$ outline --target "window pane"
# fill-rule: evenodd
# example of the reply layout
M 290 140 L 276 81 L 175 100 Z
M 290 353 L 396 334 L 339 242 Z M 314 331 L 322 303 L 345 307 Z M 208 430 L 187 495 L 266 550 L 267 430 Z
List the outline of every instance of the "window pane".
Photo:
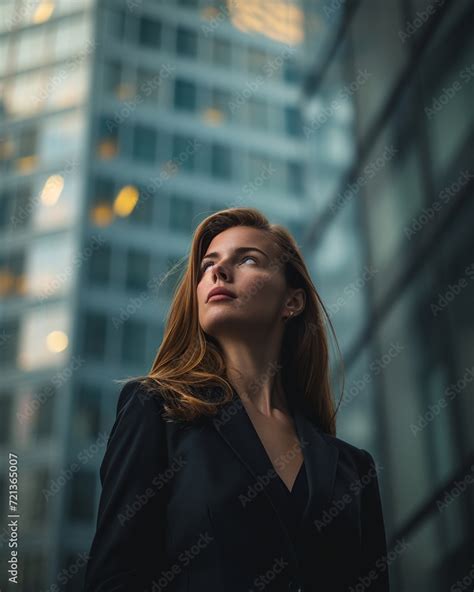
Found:
M 160 21 L 147 17 L 143 17 L 140 19 L 139 30 L 139 44 L 148 47 L 155 48 L 159 48 L 161 44 L 162 25 Z
M 47 306 L 43 304 L 40 309 L 33 309 L 25 313 L 22 319 L 18 359 L 19 367 L 24 370 L 32 370 L 62 364 L 67 359 L 70 331 L 70 315 L 68 309 L 62 305 Z
M 175 108 L 179 109 L 183 109 L 193 111 L 196 109 L 196 86 L 193 82 L 181 79 L 176 79 L 175 84 L 175 93 L 174 102 Z
M 12 426 L 14 425 L 13 416 L 13 407 L 14 399 L 12 394 L 6 393 L 2 393 L 0 396 L 0 445 L 11 445 Z
M 197 36 L 195 32 L 191 30 L 182 27 L 178 27 L 177 32 L 177 53 L 184 56 L 191 57 L 195 57 L 197 54 Z
M 106 285 L 110 282 L 111 252 L 111 247 L 107 244 L 103 244 L 97 246 L 92 252 L 88 262 L 88 276 L 90 284 L 102 285 Z
M 358 5 L 351 25 L 354 43 L 354 57 L 355 61 L 353 77 L 350 82 L 358 86 L 357 94 L 361 108 L 359 114 L 360 125 L 362 135 L 366 132 L 368 127 L 381 108 L 384 101 L 391 91 L 405 60 L 405 47 L 399 36 L 399 24 L 401 24 L 401 16 L 400 12 L 402 4 L 398 2 L 388 2 L 383 4 L 376 0 L 365 0 Z M 357 85 L 357 77 L 364 81 Z M 374 47 L 379 49 L 374 52 Z
M 148 252 L 131 249 L 127 252 L 126 273 L 126 288 L 132 290 L 143 291 L 147 291 L 147 283 L 150 278 L 150 264 L 151 256 Z
M 127 319 L 122 326 L 122 351 L 121 360 L 123 364 L 130 365 L 141 365 L 144 363 L 146 354 L 146 340 L 147 324 L 143 322 L 132 319 Z
M 231 151 L 229 147 L 222 144 L 212 144 L 211 165 L 211 169 L 212 175 L 216 177 L 230 179 L 232 174 Z
M 20 471 L 20 489 L 23 493 L 24 506 L 23 511 L 24 528 L 28 529 L 36 528 L 47 524 L 51 503 L 48 503 L 45 493 L 49 491 L 50 486 L 50 482 L 53 477 L 45 466 L 38 468 L 31 468 L 27 471 Z
M 134 128 L 133 151 L 133 158 L 139 160 L 150 163 L 155 162 L 156 157 L 157 135 L 157 131 L 152 128 L 138 125 Z
M 40 237 L 33 241 L 28 250 L 26 265 L 26 285 L 29 295 L 40 297 L 44 299 L 54 295 L 65 294 L 70 289 L 75 274 L 71 271 L 75 247 L 74 238 L 70 233 Z M 64 271 L 70 269 L 69 273 Z
M 287 134 L 293 136 L 297 136 L 301 135 L 302 127 L 299 108 L 291 106 L 285 108 L 285 130 Z
M 193 149 L 193 140 L 190 138 L 182 136 L 175 136 L 173 140 L 173 161 L 178 168 L 187 171 L 193 171 L 195 167 L 195 153 Z
M 81 441 L 93 440 L 97 438 L 100 430 L 101 412 L 101 394 L 100 389 L 96 386 L 88 384 L 80 384 L 74 403 L 73 426 L 74 435 L 76 440 Z
M 290 162 L 287 166 L 288 166 L 288 192 L 296 194 L 301 196 L 304 192 L 304 169 L 302 164 L 294 162 Z
M 230 43 L 224 40 L 218 39 L 214 39 L 212 46 L 213 53 L 212 55 L 213 63 L 220 66 L 227 67 L 232 67 L 232 47 Z
M 86 357 L 101 360 L 105 359 L 106 347 L 107 319 L 104 314 L 97 312 L 89 311 L 84 313 L 83 332 L 83 352 Z
M 172 197 L 170 213 L 170 229 L 179 231 L 188 232 L 192 230 L 192 223 L 194 208 L 194 204 L 192 199 L 182 196 L 174 195 Z

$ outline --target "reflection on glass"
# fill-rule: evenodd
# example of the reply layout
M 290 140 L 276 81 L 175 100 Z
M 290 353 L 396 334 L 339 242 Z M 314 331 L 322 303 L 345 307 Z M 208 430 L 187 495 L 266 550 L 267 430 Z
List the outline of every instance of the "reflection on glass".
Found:
M 34 224 L 37 229 L 45 230 L 60 226 L 64 226 L 72 223 L 77 217 L 83 180 L 75 169 L 71 170 L 64 169 L 60 171 L 60 174 L 53 174 L 46 178 L 42 176 L 35 179 L 34 204 Z
M 59 114 L 46 118 L 41 121 L 40 127 L 38 151 L 40 161 L 42 165 L 47 166 L 68 165 L 66 163 L 77 162 L 82 155 L 81 151 L 83 147 L 85 129 L 83 115 L 82 111 L 77 110 L 64 114 Z
M 81 104 L 86 96 L 89 72 L 87 64 L 83 63 L 76 67 L 66 66 L 68 65 L 59 66 L 48 71 L 47 77 L 38 98 L 43 105 L 47 106 L 48 109 L 59 109 Z
M 70 289 L 75 271 L 71 266 L 74 249 L 73 237 L 69 234 L 51 236 L 42 236 L 32 242 L 28 251 L 26 263 L 26 281 L 28 293 L 32 296 L 44 298 L 59 294 L 63 294 Z
M 48 345 L 48 336 L 54 331 L 61 331 L 68 336 L 70 332 L 70 313 L 64 304 L 57 304 L 48 306 L 44 305 L 37 308 L 26 311 L 21 321 L 19 340 L 18 365 L 21 370 L 28 371 L 50 366 L 56 366 L 64 363 L 68 355 L 68 349 L 58 352 L 52 351 Z
M 359 103 L 361 107 L 359 114 L 360 133 L 365 134 L 369 125 L 381 108 L 384 101 L 393 88 L 399 73 L 405 62 L 407 45 L 400 41 L 398 23 L 401 23 L 401 13 L 402 5 L 398 2 L 381 3 L 377 0 L 365 0 L 358 4 L 351 26 L 351 32 L 353 37 L 355 62 L 353 76 L 349 83 L 354 82 Z M 374 46 L 380 50 L 374 52 Z

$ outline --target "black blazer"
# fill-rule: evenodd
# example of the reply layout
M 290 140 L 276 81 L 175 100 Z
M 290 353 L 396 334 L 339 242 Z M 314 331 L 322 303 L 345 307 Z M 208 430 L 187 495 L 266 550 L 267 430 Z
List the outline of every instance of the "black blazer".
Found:
M 146 395 L 137 381 L 131 380 L 122 387 L 117 406 L 117 413 L 100 469 L 102 487 L 96 529 L 90 550 L 85 579 L 85 592 L 255 592 L 261 590 L 269 592 L 313 591 L 324 592 L 389 592 L 386 540 L 375 462 L 368 452 L 322 432 L 318 426 L 296 407 L 293 416 L 302 447 L 310 494 L 295 545 L 292 541 L 282 519 L 282 484 L 236 391 L 233 400 L 220 408 L 216 416 L 201 418 L 195 422 L 166 422 L 162 416 L 163 404 L 159 397 Z

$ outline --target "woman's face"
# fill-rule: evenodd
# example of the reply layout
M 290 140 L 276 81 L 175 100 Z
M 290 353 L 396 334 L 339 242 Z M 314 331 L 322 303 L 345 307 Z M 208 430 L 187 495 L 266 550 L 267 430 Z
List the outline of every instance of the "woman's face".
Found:
M 200 325 L 203 330 L 216 338 L 255 332 L 271 333 L 271 327 L 283 325 L 282 316 L 288 314 L 285 304 L 289 295 L 284 274 L 284 265 L 278 259 L 276 247 L 264 231 L 252 227 L 238 226 L 227 229 L 214 237 L 202 259 L 198 280 L 197 293 Z M 216 298 L 208 300 L 209 291 L 217 287 L 222 287 L 232 292 L 236 297 L 222 299 Z M 244 247 L 250 248 L 244 251 Z

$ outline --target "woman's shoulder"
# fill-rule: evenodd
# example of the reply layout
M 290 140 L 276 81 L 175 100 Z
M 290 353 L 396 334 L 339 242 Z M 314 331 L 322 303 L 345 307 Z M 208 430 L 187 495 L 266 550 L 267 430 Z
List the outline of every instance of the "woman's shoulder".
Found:
M 143 413 L 154 412 L 162 412 L 164 399 L 161 390 L 155 386 L 145 377 L 140 377 L 136 378 L 132 378 L 122 382 L 117 401 L 116 413 L 118 417 L 129 409 L 142 409 Z
M 363 448 L 358 447 L 339 437 L 322 432 L 324 439 L 329 443 L 337 447 L 341 456 L 354 462 L 361 468 L 366 469 L 375 464 L 374 458 L 370 452 Z

